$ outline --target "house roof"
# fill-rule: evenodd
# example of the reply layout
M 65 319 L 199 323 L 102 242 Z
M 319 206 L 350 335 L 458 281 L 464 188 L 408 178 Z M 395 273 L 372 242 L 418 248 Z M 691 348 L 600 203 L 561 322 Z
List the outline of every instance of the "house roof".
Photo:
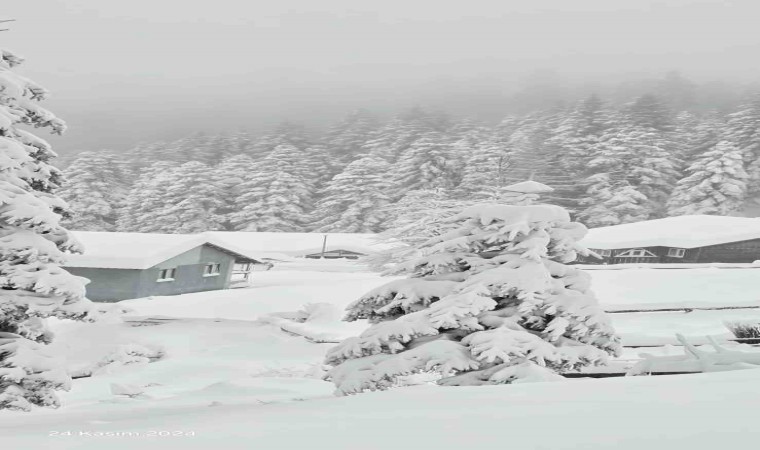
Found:
M 65 267 L 80 267 L 126 269 L 147 269 L 180 254 L 202 245 L 209 245 L 234 255 L 242 259 L 257 260 L 262 259 L 253 252 L 217 237 L 202 234 L 194 235 L 142 233 L 104 232 L 73 231 L 74 235 L 83 245 L 85 249 L 84 254 L 74 254 L 68 255 Z
M 555 190 L 549 186 L 539 182 L 531 180 L 527 180 L 529 181 L 525 181 L 512 184 L 503 188 L 503 190 L 520 193 L 529 194 L 533 193 L 537 194 L 553 192 Z
M 203 233 L 204 235 L 214 237 L 227 242 L 232 242 L 238 247 L 265 257 L 271 254 L 275 254 L 291 256 L 301 256 L 321 252 L 324 236 L 327 235 L 327 251 L 344 250 L 365 254 L 369 254 L 392 248 L 398 245 L 379 241 L 377 234 L 367 233 L 296 233 L 274 232 L 233 232 L 215 231 Z
M 683 248 L 693 248 L 754 239 L 760 239 L 760 218 L 735 217 L 704 215 L 684 215 L 620 225 L 596 228 L 590 229 L 588 234 L 580 243 L 587 248 L 598 249 L 617 249 L 639 247 L 653 247 L 657 246 Z

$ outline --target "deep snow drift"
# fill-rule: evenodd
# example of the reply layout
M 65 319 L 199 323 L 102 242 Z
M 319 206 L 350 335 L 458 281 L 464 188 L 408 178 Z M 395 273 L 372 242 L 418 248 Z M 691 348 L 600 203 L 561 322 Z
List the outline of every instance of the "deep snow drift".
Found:
M 103 449 L 164 448 L 207 449 L 222 445 L 226 449 L 276 449 L 329 448 L 333 449 L 448 448 L 506 444 L 521 449 L 605 448 L 632 449 L 711 449 L 727 444 L 749 447 L 760 438 L 752 413 L 760 398 L 755 370 L 714 374 L 593 380 L 471 388 L 420 386 L 342 398 L 332 397 L 333 385 L 321 380 L 323 355 L 332 344 L 311 342 L 300 335 L 339 338 L 358 332 L 337 321 L 336 309 L 315 308 L 303 323 L 278 319 L 269 313 L 299 311 L 308 303 L 330 303 L 340 308 L 387 280 L 352 263 L 304 261 L 276 266 L 276 270 L 255 273 L 252 288 L 126 301 L 119 305 L 133 309 L 125 323 L 88 324 L 53 322 L 58 338 L 54 345 L 67 356 L 71 372 L 95 376 L 75 380 L 71 392 L 60 395 L 64 406 L 57 410 L 40 409 L 28 414 L 0 412 L 0 434 L 4 448 Z M 756 302 L 760 295 L 760 269 L 716 269 L 670 270 L 637 269 L 592 272 L 595 291 L 607 308 L 620 308 L 628 304 L 675 302 Z M 612 314 L 613 324 L 622 332 L 624 344 L 636 339 L 662 342 L 681 332 L 691 337 L 705 334 L 728 335 L 721 322 L 736 317 L 760 317 L 755 310 Z M 150 431 L 178 432 L 176 436 L 147 436 Z M 638 350 L 630 350 L 625 357 L 637 357 Z M 141 352 L 160 360 L 151 363 Z M 72 431 L 70 436 L 50 433 Z M 98 431 L 112 435 L 97 437 Z

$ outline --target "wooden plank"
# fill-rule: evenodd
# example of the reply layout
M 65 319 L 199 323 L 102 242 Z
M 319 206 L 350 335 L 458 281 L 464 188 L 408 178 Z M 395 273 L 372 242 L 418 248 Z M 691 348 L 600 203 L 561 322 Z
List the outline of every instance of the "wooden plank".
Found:
M 622 377 L 626 376 L 626 372 L 615 372 L 593 373 L 581 373 L 575 372 L 573 373 L 565 373 L 560 375 L 566 378 L 601 378 Z M 652 376 L 675 375 L 695 374 L 701 372 L 693 372 L 684 371 L 680 372 L 654 372 L 647 374 Z M 644 375 L 635 375 L 638 376 L 646 376 Z
M 753 309 L 760 309 L 760 305 L 747 305 L 743 306 L 725 306 L 703 307 L 684 307 L 662 308 L 640 309 L 605 310 L 605 312 L 609 314 L 636 313 L 665 312 L 683 312 L 688 313 L 694 311 L 730 310 Z

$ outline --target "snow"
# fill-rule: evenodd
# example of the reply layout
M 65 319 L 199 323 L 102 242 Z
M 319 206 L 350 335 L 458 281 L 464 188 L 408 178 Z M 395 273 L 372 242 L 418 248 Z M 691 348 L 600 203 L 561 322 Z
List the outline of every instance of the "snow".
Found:
M 87 267 L 125 269 L 146 269 L 173 257 L 204 244 L 210 244 L 238 254 L 243 257 L 256 260 L 262 258 L 252 250 L 215 236 L 207 235 L 140 233 L 108 232 L 74 231 L 74 235 L 84 246 L 84 254 L 72 254 L 67 256 L 66 267 Z
M 4 448 L 99 449 L 223 448 L 231 450 L 328 448 L 332 449 L 449 448 L 502 445 L 506 440 L 517 449 L 668 449 L 711 450 L 725 445 L 753 447 L 760 437 L 753 414 L 760 399 L 757 383 L 758 372 L 750 370 L 680 376 L 582 380 L 504 386 L 446 387 L 424 385 L 347 397 L 333 397 L 333 384 L 322 380 L 324 354 L 334 345 L 313 342 L 301 336 L 328 331 L 339 337 L 359 334 L 356 330 L 341 329 L 334 313 L 369 291 L 389 281 L 350 261 L 312 261 L 279 264 L 271 271 L 254 273 L 252 288 L 123 301 L 117 305 L 133 309 L 126 323 L 108 322 L 92 324 L 53 320 L 52 326 L 57 335 L 52 348 L 67 358 L 70 370 L 96 375 L 74 380 L 72 391 L 60 395 L 63 406 L 58 410 L 38 409 L 30 413 L 0 412 L 0 434 Z M 590 272 L 593 288 L 605 308 L 685 302 L 733 304 L 760 300 L 760 279 L 757 269 L 699 269 L 685 270 L 629 269 Z M 732 317 L 760 318 L 760 310 L 673 312 L 669 313 L 612 314 L 613 323 L 623 334 L 623 342 L 650 337 L 660 342 L 680 331 L 691 338 L 708 334 L 728 335 L 721 322 Z M 140 348 L 163 355 L 152 363 L 123 355 Z M 148 436 L 159 431 L 181 432 L 174 436 Z M 638 348 L 623 357 L 637 358 Z M 361 320 L 349 326 L 367 327 Z M 283 329 L 295 325 L 295 332 Z
M 530 180 L 509 185 L 502 188 L 505 191 L 515 192 L 528 194 L 532 193 L 537 194 L 547 193 L 555 191 L 551 187 L 539 182 Z
M 674 303 L 687 303 L 692 306 L 725 305 L 732 305 L 750 302 L 760 303 L 760 268 L 731 269 L 727 268 L 704 268 L 669 270 L 644 268 L 621 270 L 595 270 L 587 272 L 592 276 L 591 287 L 604 306 L 613 305 L 617 307 L 645 304 L 664 307 Z
M 682 248 L 693 248 L 760 238 L 760 218 L 754 218 L 702 215 L 685 215 L 605 227 L 591 228 L 580 244 L 590 249 L 615 249 L 637 247 L 647 247 L 660 246 Z
M 327 236 L 327 250 L 345 250 L 365 254 L 369 254 L 389 249 L 396 245 L 385 242 L 379 242 L 378 235 L 371 233 L 301 233 L 279 232 L 206 232 L 204 235 L 218 238 L 233 243 L 243 249 L 261 255 L 278 254 L 299 257 L 309 254 L 318 253 L 322 250 L 323 240 Z

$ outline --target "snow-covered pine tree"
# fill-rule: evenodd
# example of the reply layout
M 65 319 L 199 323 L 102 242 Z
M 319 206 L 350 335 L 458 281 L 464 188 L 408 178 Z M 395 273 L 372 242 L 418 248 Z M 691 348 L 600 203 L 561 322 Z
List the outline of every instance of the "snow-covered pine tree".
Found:
M 227 230 L 233 230 L 232 218 L 236 210 L 236 203 L 238 198 L 243 194 L 244 182 L 248 180 L 250 174 L 256 170 L 256 163 L 246 154 L 238 154 L 226 158 L 220 162 L 217 166 L 212 169 L 211 178 L 211 182 L 219 192 L 219 205 L 217 212 L 222 225 Z
M 390 240 L 399 241 L 412 247 L 416 247 L 433 237 L 441 234 L 446 229 L 451 227 L 444 221 L 462 210 L 464 205 L 470 206 L 475 202 L 464 200 L 452 199 L 446 190 L 439 188 L 409 191 L 398 202 L 388 205 L 384 212 L 387 217 L 385 224 L 386 231 L 382 234 Z
M 614 174 L 606 173 L 597 173 L 586 180 L 589 186 L 585 195 L 580 202 L 582 209 L 578 214 L 579 219 L 585 224 L 591 227 L 609 226 L 646 220 L 649 216 L 649 211 L 647 207 L 648 198 L 625 181 L 614 179 Z
M 70 274 L 61 268 L 67 252 L 80 252 L 80 246 L 64 227 L 60 225 L 61 214 L 68 206 L 53 193 L 60 184 L 61 173 L 49 163 L 55 154 L 47 142 L 20 128 L 24 126 L 47 128 L 58 134 L 64 131 L 65 123 L 36 103 L 48 97 L 48 90 L 11 71 L 24 60 L 6 50 L 0 49 L 0 169 L 0 283 L 2 287 L 0 298 L 0 409 L 30 410 L 34 406 L 59 406 L 54 390 L 68 389 L 71 380 L 62 364 L 48 354 L 44 345 L 53 339 L 43 318 L 52 316 L 73 319 L 83 319 L 89 314 L 90 304 L 84 297 L 85 289 L 81 279 Z
M 431 132 L 421 136 L 410 145 L 400 156 L 392 174 L 392 182 L 391 195 L 394 200 L 401 198 L 405 193 L 414 190 L 436 188 L 452 189 L 456 176 L 454 172 L 455 167 L 452 165 L 454 146 L 443 133 Z
M 378 119 L 368 111 L 360 109 L 351 113 L 329 129 L 324 139 L 324 143 L 330 160 L 330 176 L 336 175 L 355 160 L 361 157 L 364 151 L 363 147 L 378 128 Z
M 371 138 L 363 145 L 364 153 L 384 159 L 391 164 L 395 163 L 410 146 L 424 135 L 431 133 L 439 133 L 448 131 L 451 126 L 451 121 L 446 115 L 429 112 L 421 108 L 413 108 L 396 117 L 384 126 L 374 132 Z
M 530 178 L 553 187 L 555 191 L 546 200 L 573 210 L 577 207 L 577 193 L 582 190 L 579 184 L 580 178 L 569 171 L 563 161 L 568 157 L 551 138 L 565 114 L 562 109 L 552 109 L 531 114 L 520 121 L 519 125 L 511 135 L 509 141 L 511 152 L 510 162 L 511 166 L 506 182 L 510 184 L 521 182 Z
M 647 207 L 651 216 L 660 217 L 665 215 L 665 205 L 674 188 L 680 175 L 679 168 L 682 164 L 674 143 L 673 137 L 670 133 L 660 132 L 654 129 L 645 129 L 636 127 L 627 131 L 623 137 L 625 144 L 629 149 L 629 158 L 625 161 L 627 177 L 627 181 L 648 199 Z
M 747 174 L 744 169 L 742 152 L 729 141 L 721 141 L 698 158 L 687 170 L 688 176 L 679 181 L 668 204 L 668 215 L 706 214 L 729 215 L 741 209 L 746 191 Z
M 726 127 L 722 139 L 730 142 L 743 153 L 744 165 L 748 174 L 747 193 L 746 197 L 750 207 L 756 207 L 760 200 L 760 93 L 757 93 L 741 106 L 738 111 L 729 115 Z
M 117 216 L 128 190 L 128 180 L 126 162 L 113 152 L 107 151 L 86 151 L 78 154 L 77 158 L 66 168 L 66 180 L 58 193 L 61 198 L 68 203 L 71 215 L 62 222 L 64 226 L 75 230 L 90 231 L 114 231 L 116 227 Z
M 166 203 L 165 193 L 166 187 L 170 181 L 175 164 L 168 161 L 159 161 L 142 169 L 140 175 L 135 181 L 126 196 L 122 207 L 118 212 L 116 227 L 118 231 L 129 232 L 157 232 L 163 229 L 162 220 L 156 213 L 164 207 Z
M 442 375 L 439 384 L 450 385 L 500 384 L 521 381 L 551 380 L 561 377 L 556 373 L 605 362 L 609 355 L 619 353 L 619 339 L 590 289 L 589 276 L 581 270 L 564 264 L 587 252 L 576 243 L 587 233 L 583 225 L 572 222 L 564 208 L 548 205 L 517 206 L 497 205 L 476 205 L 449 219 L 457 228 L 422 244 L 421 250 L 426 255 L 403 264 L 400 269 L 409 273 L 408 279 L 389 283 L 370 292 L 349 306 L 346 320 L 368 319 L 373 325 L 359 336 L 347 339 L 327 353 L 326 362 L 333 366 L 326 377 L 337 385 L 337 393 L 343 395 L 391 387 L 399 376 L 434 370 Z
M 507 173 L 510 168 L 510 157 L 509 148 L 505 144 L 492 136 L 471 144 L 464 167 L 461 183 L 456 188 L 457 196 L 473 199 L 494 199 L 499 189 L 506 185 Z M 461 152 L 463 148 L 462 143 L 458 142 L 455 146 L 456 152 Z
M 247 175 L 245 181 L 240 186 L 240 196 L 235 199 L 235 210 L 230 217 L 230 221 L 237 231 L 269 231 L 292 232 L 302 231 L 308 222 L 313 204 L 312 186 L 302 175 L 304 169 L 299 166 L 301 152 L 293 145 L 284 144 L 276 147 L 266 158 L 255 164 L 255 168 Z
M 249 149 L 249 155 L 255 160 L 260 160 L 266 157 L 279 146 L 284 145 L 292 146 L 300 150 L 307 148 L 313 141 L 303 126 L 293 122 L 286 121 L 278 125 L 269 133 L 260 137 L 253 142 Z
M 445 220 L 460 212 L 465 205 L 470 206 L 478 201 L 466 199 L 451 198 L 448 191 L 440 188 L 411 191 L 405 194 L 399 201 L 387 205 L 381 212 L 384 218 L 383 230 L 378 237 L 378 241 L 390 244 L 388 248 L 363 258 L 364 262 L 377 271 L 385 271 L 389 265 L 402 261 L 407 260 L 414 255 L 419 255 L 418 246 L 431 238 L 440 234 L 453 226 Z
M 559 163 L 563 170 L 567 171 L 573 176 L 578 177 L 585 172 L 587 164 L 591 156 L 593 147 L 597 144 L 610 128 L 615 124 L 616 114 L 607 107 L 598 96 L 593 95 L 578 104 L 575 108 L 564 116 L 553 131 L 551 136 L 546 143 L 555 147 L 560 156 Z
M 379 232 L 385 228 L 387 216 L 384 207 L 389 203 L 388 186 L 389 188 L 388 173 L 390 169 L 389 164 L 379 157 L 366 156 L 351 163 L 328 183 L 322 194 L 322 199 L 317 206 L 317 219 L 312 227 L 321 232 L 333 231 L 346 232 Z
M 214 182 L 213 173 L 209 165 L 196 161 L 190 161 L 179 166 L 170 172 L 168 182 L 166 186 L 164 207 L 155 212 L 162 224 L 161 232 L 186 234 L 225 229 L 222 223 L 225 219 L 220 216 L 219 209 L 223 207 L 220 189 Z
M 662 132 L 674 131 L 675 127 L 672 113 L 668 108 L 657 96 L 650 94 L 646 94 L 639 97 L 625 108 L 625 114 L 631 126 L 647 129 L 653 129 Z
M 217 212 L 222 207 L 220 190 L 214 181 L 214 172 L 205 164 L 195 161 L 191 161 L 180 165 L 167 161 L 160 161 L 143 172 L 125 198 L 125 205 L 120 211 L 117 227 L 120 231 L 164 233 L 191 233 L 224 229 L 224 218 Z
M 633 158 L 631 142 L 626 139 L 626 135 L 618 127 L 611 130 L 601 138 L 600 142 L 591 147 L 591 157 L 587 165 L 586 177 L 583 182 L 585 188 L 585 192 L 579 201 L 579 207 L 578 216 L 583 223 L 589 226 L 605 226 L 645 220 L 650 216 L 647 207 L 648 199 L 626 180 L 630 172 L 627 162 Z

